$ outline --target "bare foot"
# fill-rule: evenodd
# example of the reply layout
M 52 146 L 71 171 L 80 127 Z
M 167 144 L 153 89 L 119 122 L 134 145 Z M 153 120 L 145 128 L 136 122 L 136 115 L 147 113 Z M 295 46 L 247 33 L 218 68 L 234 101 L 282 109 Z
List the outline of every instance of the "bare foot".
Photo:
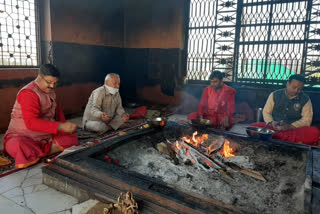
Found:
M 50 151 L 48 155 L 49 155 L 53 154 L 58 153 L 63 151 L 55 144 L 52 144 L 51 149 L 50 147 Z

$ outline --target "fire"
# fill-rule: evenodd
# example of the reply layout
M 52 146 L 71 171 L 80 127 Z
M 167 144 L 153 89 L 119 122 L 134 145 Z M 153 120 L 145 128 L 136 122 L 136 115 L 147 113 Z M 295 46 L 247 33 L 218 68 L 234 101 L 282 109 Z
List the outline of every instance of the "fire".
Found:
M 223 147 L 223 148 L 221 152 L 222 155 L 227 158 L 232 157 L 236 156 L 234 154 L 234 152 L 233 150 L 230 146 L 230 142 L 227 140 L 226 139 Z
M 182 149 L 181 148 L 181 145 L 177 140 L 175 144 L 175 145 L 178 150 Z
M 205 134 L 199 135 L 197 131 L 192 134 L 192 136 L 184 136 L 181 141 L 177 141 L 173 144 L 173 148 L 176 153 L 182 153 L 186 156 L 190 156 L 189 151 L 191 149 L 195 149 L 199 152 L 205 155 L 206 157 L 213 158 L 217 152 L 221 152 L 219 153 L 226 158 L 234 157 L 235 155 L 235 151 L 234 149 L 230 147 L 230 143 L 227 139 L 223 138 L 216 139 L 212 141 L 212 142 L 209 146 L 205 145 L 209 142 L 204 142 L 209 139 L 207 134 Z M 192 145 L 192 147 L 189 146 Z
M 196 147 L 199 147 L 204 141 L 208 139 L 208 134 L 202 134 L 202 136 L 198 136 L 198 132 L 197 131 L 193 133 L 192 137 L 188 136 L 182 137 L 182 140 Z

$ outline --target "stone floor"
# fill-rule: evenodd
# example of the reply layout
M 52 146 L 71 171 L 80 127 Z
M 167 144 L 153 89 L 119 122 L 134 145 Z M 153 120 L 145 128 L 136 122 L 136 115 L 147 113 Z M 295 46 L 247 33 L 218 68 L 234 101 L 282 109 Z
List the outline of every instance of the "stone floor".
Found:
M 36 165 L 1 178 L 0 179 L 0 213 L 7 214 L 72 214 L 77 214 L 81 213 L 79 207 L 79 201 L 75 198 L 55 190 L 43 184 L 42 179 L 42 173 L 41 168 L 45 166 L 41 163 Z M 245 131 L 244 127 L 248 125 L 237 124 L 231 131 L 244 133 Z M 175 121 L 186 120 L 186 115 L 173 115 L 168 119 Z M 80 125 L 81 121 L 81 117 L 77 118 L 68 121 L 76 123 Z M 1 140 L 0 145 L 0 149 L 2 149 L 3 144 Z M 4 135 L 0 135 L 1 139 Z
M 47 186 L 42 184 L 42 173 L 41 168 L 45 166 L 43 164 L 39 164 L 32 167 L 25 169 L 4 177 L 0 179 L 0 205 L 1 213 L 19 214 L 23 213 L 28 214 L 34 214 L 32 213 L 41 214 L 47 214 L 51 213 L 60 214 L 64 214 L 71 213 L 72 206 L 77 204 L 78 200 L 70 196 L 57 191 Z

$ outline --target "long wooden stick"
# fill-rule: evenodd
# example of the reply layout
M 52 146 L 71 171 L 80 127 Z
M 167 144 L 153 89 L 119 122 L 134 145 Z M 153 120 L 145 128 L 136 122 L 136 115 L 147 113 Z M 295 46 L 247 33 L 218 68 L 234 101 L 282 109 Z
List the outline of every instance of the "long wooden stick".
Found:
M 239 171 L 239 172 L 247 175 L 262 181 L 266 182 L 267 180 L 258 172 L 254 170 L 250 169 L 234 169 L 238 171 Z

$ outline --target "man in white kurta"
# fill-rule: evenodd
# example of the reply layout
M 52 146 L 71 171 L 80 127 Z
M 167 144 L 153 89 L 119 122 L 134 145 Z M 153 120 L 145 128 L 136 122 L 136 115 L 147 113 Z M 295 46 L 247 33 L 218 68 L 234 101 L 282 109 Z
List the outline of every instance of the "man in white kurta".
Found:
M 106 76 L 104 85 L 94 90 L 89 98 L 84 114 L 82 123 L 83 129 L 90 131 L 99 132 L 99 133 L 108 131 L 109 130 L 116 130 L 129 119 L 123 108 L 121 98 L 119 93 L 120 79 L 118 74 L 111 73 Z

